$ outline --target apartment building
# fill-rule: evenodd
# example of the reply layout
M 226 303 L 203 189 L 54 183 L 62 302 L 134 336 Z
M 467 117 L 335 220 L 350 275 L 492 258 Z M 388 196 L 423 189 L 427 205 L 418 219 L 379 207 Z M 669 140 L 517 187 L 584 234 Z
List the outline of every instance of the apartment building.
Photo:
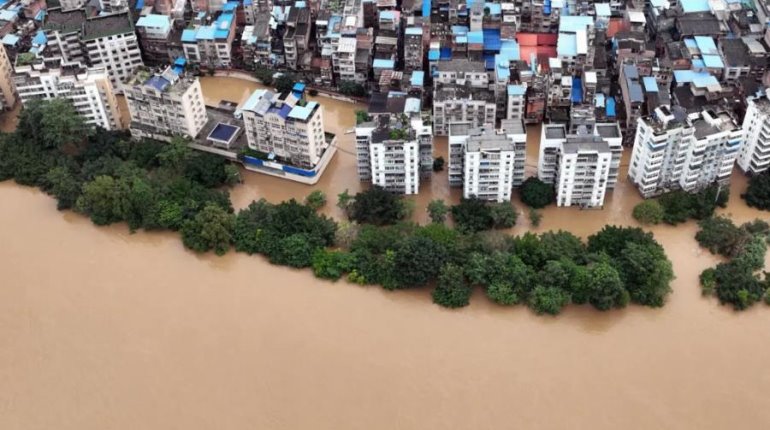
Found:
M 287 67 L 294 70 L 306 68 L 310 66 L 309 46 L 311 31 L 311 11 L 307 8 L 299 8 L 295 6 L 291 8 L 286 21 L 286 30 L 281 39 L 284 45 L 284 58 Z
M 630 181 L 636 185 L 642 195 L 647 198 L 675 189 L 680 189 L 690 192 L 695 192 L 717 182 L 727 186 L 734 165 L 744 141 L 743 131 L 727 113 L 723 112 L 716 113 L 709 110 L 689 115 L 679 109 L 673 112 L 666 106 L 657 107 L 652 116 L 639 118 L 628 176 Z
M 398 115 L 386 115 L 376 116 L 373 121 L 362 124 L 356 127 L 356 143 L 357 161 L 359 180 L 371 183 L 392 192 L 402 194 L 415 194 L 419 193 L 421 164 L 420 153 L 420 146 L 416 132 L 408 122 L 404 122 Z
M 136 138 L 150 138 L 158 140 L 169 141 L 175 136 L 184 136 L 196 138 L 208 120 L 200 84 L 198 78 L 180 75 L 171 68 L 153 71 L 145 67 L 141 67 L 122 85 L 131 118 L 130 129 L 132 136 Z
M 185 57 L 191 63 L 209 67 L 230 67 L 232 59 L 232 46 L 235 35 L 236 20 L 234 15 L 236 4 L 224 4 L 224 10 L 214 22 L 208 25 L 200 25 L 193 29 L 185 29 L 182 33 L 181 40 Z
M 450 186 L 462 186 L 464 198 L 476 197 L 480 199 L 501 202 L 510 200 L 512 188 L 518 186 L 523 182 L 526 156 L 526 131 L 522 120 L 503 120 L 499 129 L 490 126 L 477 128 L 471 128 L 464 124 L 454 124 L 450 126 L 449 149 L 449 170 Z
M 60 98 L 69 100 L 77 112 L 88 125 L 101 127 L 108 130 L 113 130 L 122 128 L 119 109 L 115 95 L 107 73 L 103 68 L 86 68 L 82 64 L 64 62 L 60 59 L 49 59 L 35 58 L 28 54 L 22 54 L 17 59 L 13 81 L 17 89 L 20 100 L 25 105 L 34 100 Z
M 607 188 L 609 171 L 612 160 L 612 152 L 607 142 L 599 136 L 586 134 L 584 135 L 568 135 L 566 139 L 557 152 L 557 165 L 555 182 L 557 206 L 578 206 L 586 208 L 595 208 L 603 206 L 605 195 Z
M 558 163 L 558 152 L 562 146 L 566 142 L 567 132 L 565 124 L 542 124 L 538 162 L 538 178 L 542 181 L 548 183 L 554 183 L 556 179 Z
M 405 28 L 403 55 L 404 53 L 404 63 L 405 71 L 409 72 L 421 70 L 423 69 L 424 52 L 423 39 L 423 28 L 414 26 Z
M 165 65 L 179 57 L 184 55 L 180 37 L 180 32 L 173 27 L 173 21 L 168 15 L 152 14 L 141 16 L 136 23 L 136 30 L 144 59 L 148 64 L 161 65 Z
M 332 55 L 332 62 L 334 75 L 341 81 L 352 81 L 362 83 L 366 81 L 366 75 L 363 73 L 357 73 L 356 66 L 357 39 L 354 37 L 339 37 L 337 46 Z
M 494 93 L 489 90 L 489 77 L 482 62 L 464 59 L 439 62 L 434 79 L 433 111 L 434 131 L 436 135 L 448 135 L 449 125 L 455 123 L 467 123 L 473 128 L 489 125 L 495 126 L 497 107 Z
M 770 101 L 764 93 L 761 97 L 750 98 L 748 101 L 748 107 L 742 124 L 742 128 L 745 134 L 745 142 L 740 151 L 737 162 L 739 166 L 744 172 L 754 174 L 762 172 L 766 170 L 770 167 Z
M 325 137 L 322 106 L 315 102 L 306 102 L 301 91 L 295 91 L 279 94 L 269 90 L 260 89 L 253 92 L 241 109 L 245 125 L 249 148 L 269 154 L 295 166 L 307 169 L 315 167 L 329 145 Z
M 0 49 L 0 110 L 11 110 L 16 104 L 17 98 L 13 81 L 13 68 L 9 58 L 5 49 Z
M 527 89 L 526 85 L 508 85 L 506 89 L 507 97 L 506 119 L 521 120 L 525 118 L 526 94 Z
M 83 25 L 81 39 L 87 59 L 87 66 L 92 67 L 100 67 L 106 69 L 109 75 L 113 88 L 120 88 L 121 83 L 130 77 L 137 68 L 143 66 L 138 40 L 134 30 L 133 22 L 129 14 L 115 14 L 86 20 Z
M 46 48 L 43 52 L 43 56 L 54 58 L 58 57 L 67 62 L 80 62 L 87 65 L 87 58 L 84 51 L 84 47 L 81 41 L 81 35 L 84 23 L 86 19 L 85 13 L 81 10 L 69 10 L 53 8 L 48 10 L 42 27 L 47 40 Z

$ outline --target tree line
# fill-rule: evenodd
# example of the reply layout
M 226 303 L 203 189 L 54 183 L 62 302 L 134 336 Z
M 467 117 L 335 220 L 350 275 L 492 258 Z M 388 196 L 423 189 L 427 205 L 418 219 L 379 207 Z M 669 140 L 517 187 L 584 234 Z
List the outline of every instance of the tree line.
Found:
M 214 252 L 222 256 L 232 248 L 239 252 L 264 255 L 272 264 L 311 269 L 318 278 L 334 280 L 342 278 L 363 285 L 376 284 L 390 290 L 433 287 L 433 302 L 451 308 L 468 305 L 473 288 L 482 288 L 490 299 L 502 305 L 526 304 L 539 314 L 557 314 L 569 303 L 588 304 L 600 310 L 623 307 L 630 303 L 656 307 L 664 305 L 673 275 L 671 263 L 652 235 L 637 228 L 608 226 L 585 241 L 566 231 L 511 236 L 490 231 L 497 228 L 509 228 L 517 222 L 517 212 L 510 203 L 491 203 L 469 198 L 451 207 L 438 200 L 429 205 L 430 225 L 408 223 L 413 208 L 410 201 L 376 187 L 353 195 L 341 192 L 337 203 L 349 219 L 338 222 L 317 211 L 327 202 L 324 193 L 314 190 L 303 203 L 295 200 L 274 203 L 262 199 L 235 213 L 225 186 L 238 182 L 238 170 L 222 158 L 190 150 L 185 141 L 177 138 L 170 143 L 130 140 L 127 134 L 88 129 L 66 101 L 55 100 L 31 105 L 22 112 L 16 132 L 0 137 L 0 180 L 13 178 L 21 184 L 38 186 L 57 199 L 59 209 L 71 209 L 90 217 L 97 226 L 125 221 L 131 229 L 179 231 L 184 246 L 196 252 Z M 450 214 L 456 227 L 444 224 Z

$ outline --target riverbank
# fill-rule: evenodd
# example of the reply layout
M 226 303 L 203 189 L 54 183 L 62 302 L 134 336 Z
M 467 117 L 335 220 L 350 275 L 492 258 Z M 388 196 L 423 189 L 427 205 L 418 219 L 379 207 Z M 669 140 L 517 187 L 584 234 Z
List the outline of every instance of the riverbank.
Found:
M 381 289 L 316 280 L 310 272 L 272 266 L 263 259 L 240 254 L 193 256 L 172 233 L 129 233 L 123 224 L 98 229 L 82 216 L 56 211 L 54 200 L 33 189 L 5 182 L 0 183 L 0 266 L 5 284 L 0 290 L 0 335 L 6 348 L 0 358 L 1 403 L 0 426 L 5 429 L 164 428 L 183 428 L 358 429 L 490 428 L 494 427 L 628 429 L 673 428 L 763 428 L 770 420 L 769 348 L 763 341 L 770 313 L 760 307 L 739 314 L 700 297 L 696 274 L 717 261 L 694 242 L 695 223 L 656 230 L 675 267 L 674 291 L 664 309 L 634 307 L 600 314 L 586 307 L 568 307 L 558 319 L 544 319 L 523 308 L 510 309 L 492 304 L 477 291 L 469 307 L 455 312 L 428 305 L 428 291 L 388 292 Z

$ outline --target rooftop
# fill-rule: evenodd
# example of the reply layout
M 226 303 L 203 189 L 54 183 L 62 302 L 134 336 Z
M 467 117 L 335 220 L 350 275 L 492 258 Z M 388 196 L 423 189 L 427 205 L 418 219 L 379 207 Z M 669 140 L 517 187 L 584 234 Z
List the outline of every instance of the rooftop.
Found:
M 127 14 L 117 14 L 104 16 L 86 20 L 83 26 L 83 39 L 88 40 L 128 33 L 133 34 L 134 28 L 130 16 Z

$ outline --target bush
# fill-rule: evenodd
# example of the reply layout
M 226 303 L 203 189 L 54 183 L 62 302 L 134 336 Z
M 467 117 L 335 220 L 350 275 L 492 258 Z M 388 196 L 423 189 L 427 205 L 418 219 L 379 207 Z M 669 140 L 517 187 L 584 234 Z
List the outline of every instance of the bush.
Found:
M 323 279 L 336 280 L 340 279 L 343 275 L 351 270 L 354 264 L 353 257 L 351 254 L 343 251 L 332 251 L 323 249 L 319 249 L 314 252 L 312 263 L 312 268 L 315 276 Z
M 361 124 L 367 122 L 370 118 L 367 111 L 363 110 L 358 110 L 355 112 L 356 118 L 356 125 Z
M 715 282 L 716 286 L 715 291 L 720 303 L 732 305 L 735 310 L 742 310 L 746 309 L 761 299 L 766 290 L 764 285 L 753 273 L 750 267 L 732 261 L 727 263 L 721 263 L 716 266 L 714 274 Z
M 224 255 L 228 250 L 233 238 L 233 231 L 235 220 L 234 216 L 215 204 L 210 203 L 191 220 L 186 221 L 183 225 L 181 230 L 183 243 L 188 248 L 198 252 L 207 252 L 213 249 L 217 255 Z
M 446 205 L 443 200 L 439 199 L 435 199 L 428 204 L 426 209 L 432 222 L 439 224 L 443 224 L 449 211 L 449 209 Z
M 515 225 L 518 215 L 513 206 L 507 202 L 500 203 L 493 203 L 489 204 L 490 208 L 490 212 L 493 222 L 492 224 L 494 228 L 499 229 L 510 228 Z
M 433 163 L 432 168 L 434 172 L 438 172 L 443 171 L 445 163 L 445 161 L 443 157 L 439 156 L 434 159 Z
M 350 219 L 362 223 L 367 223 L 377 225 L 381 225 L 394 224 L 405 217 L 403 200 L 401 197 L 389 192 L 382 188 L 375 186 L 368 190 L 358 193 L 349 207 L 350 211 L 349 215 Z
M 553 186 L 550 184 L 545 183 L 536 177 L 530 177 L 523 182 L 520 188 L 521 201 L 528 206 L 535 209 L 540 209 L 552 203 L 555 199 L 555 194 Z
M 745 193 L 740 196 L 746 201 L 748 206 L 763 210 L 770 210 L 770 169 L 760 174 L 752 176 L 749 180 L 749 184 Z
M 450 308 L 456 308 L 463 307 L 468 305 L 472 290 L 465 283 L 462 268 L 453 264 L 445 264 L 442 268 L 438 278 L 438 286 L 433 290 L 432 296 L 434 303 Z
M 469 199 L 462 199 L 458 205 L 452 206 L 451 211 L 455 223 L 460 230 L 467 233 L 471 233 L 491 229 L 494 225 L 495 220 L 492 215 L 490 207 L 484 201 L 474 198 Z
M 531 293 L 529 301 L 529 305 L 537 314 L 545 314 L 556 315 L 560 313 L 564 306 L 568 304 L 570 300 L 569 294 L 562 289 L 554 287 L 547 287 L 539 285 Z
M 307 196 L 305 200 L 305 204 L 314 210 L 318 210 L 323 207 L 326 203 L 326 195 L 320 190 L 314 190 Z
M 716 270 L 713 268 L 708 268 L 701 273 L 699 277 L 700 283 L 702 287 L 702 294 L 705 296 L 710 296 L 715 293 L 716 283 Z
M 536 228 L 540 226 L 543 217 L 542 213 L 538 211 L 533 208 L 530 208 L 529 212 L 528 212 L 531 225 Z
M 643 224 L 649 224 L 654 225 L 659 223 L 663 220 L 664 212 L 663 208 L 659 202 L 655 200 L 646 200 L 636 205 L 633 210 L 632 215 L 637 221 Z

